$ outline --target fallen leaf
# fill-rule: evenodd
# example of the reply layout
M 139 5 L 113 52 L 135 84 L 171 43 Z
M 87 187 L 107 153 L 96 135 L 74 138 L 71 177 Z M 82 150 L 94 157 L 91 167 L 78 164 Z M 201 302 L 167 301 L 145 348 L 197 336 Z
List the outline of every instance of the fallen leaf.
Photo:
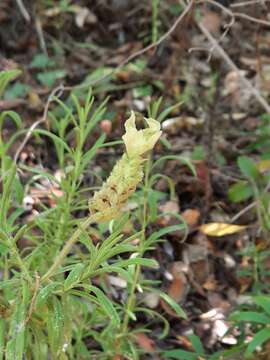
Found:
M 209 11 L 205 13 L 201 20 L 204 27 L 206 27 L 208 31 L 213 33 L 217 33 L 220 31 L 221 23 L 221 17 L 217 12 L 211 11 Z
M 97 22 L 97 18 L 95 14 L 90 11 L 87 7 L 73 6 L 73 10 L 76 13 L 75 20 L 76 25 L 80 28 L 83 28 L 85 23 L 92 24 L 96 24 Z
M 158 294 L 156 293 L 152 293 L 148 292 L 143 298 L 143 301 L 147 307 L 148 307 L 152 309 L 156 308 L 158 306 L 159 302 L 160 299 Z
M 170 216 L 169 213 L 173 214 L 174 213 L 179 214 L 180 210 L 180 208 L 178 200 L 172 200 L 168 201 L 160 206 L 160 210 L 167 215 L 164 216 L 164 218 L 167 224 L 171 218 L 171 214 Z
M 148 352 L 152 352 L 156 351 L 156 349 L 154 341 L 150 338 L 144 333 L 143 332 L 139 332 L 134 334 L 135 340 L 139 347 Z
M 171 135 L 174 135 L 179 134 L 179 131 L 184 129 L 187 130 L 191 130 L 194 128 L 202 127 L 204 123 L 204 119 L 202 118 L 197 118 L 189 116 L 180 116 L 178 117 L 170 118 L 166 120 L 162 123 L 162 127 L 165 132 Z
M 223 223 L 207 223 L 209 224 L 204 224 L 199 227 L 200 231 L 205 234 L 209 236 L 221 237 L 227 235 L 233 234 L 242 231 L 247 227 L 243 225 L 238 225 Z
M 257 168 L 260 173 L 263 173 L 270 170 L 270 159 L 266 159 L 259 161 L 256 165 Z
M 193 226 L 197 224 L 200 217 L 200 213 L 199 210 L 195 209 L 186 209 L 181 215 L 182 217 L 186 222 L 189 226 Z
M 43 108 L 43 104 L 39 96 L 36 92 L 32 91 L 30 91 L 28 95 L 28 105 L 30 109 L 39 111 Z
M 183 273 L 187 271 L 187 267 L 183 262 L 179 261 L 172 263 L 170 274 L 172 275 L 172 279 L 171 283 L 166 291 L 166 295 L 167 293 L 171 299 L 172 298 L 176 303 L 180 303 L 184 301 L 189 290 L 189 286 L 185 273 Z M 161 299 L 161 305 L 164 310 L 170 315 L 175 317 L 179 317 L 166 302 Z

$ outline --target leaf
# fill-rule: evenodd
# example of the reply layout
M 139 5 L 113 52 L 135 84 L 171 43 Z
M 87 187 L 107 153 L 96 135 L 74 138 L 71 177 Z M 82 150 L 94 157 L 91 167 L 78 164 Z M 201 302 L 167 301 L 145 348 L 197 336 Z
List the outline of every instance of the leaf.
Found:
M 242 322 L 240 321 L 248 322 L 252 322 L 266 324 L 270 324 L 270 317 L 262 313 L 250 311 L 240 311 L 234 313 L 230 316 L 230 320 L 237 322 Z
M 64 282 L 64 291 L 66 291 L 71 288 L 75 285 L 80 281 L 80 278 L 84 269 L 84 264 L 80 263 L 76 264 L 68 275 L 65 281 Z
M 117 261 L 116 265 L 119 267 L 126 267 L 132 265 L 139 265 L 147 267 L 156 269 L 159 268 L 159 265 L 157 261 L 153 259 L 141 258 L 138 257 L 134 258 L 129 258 L 131 259 Z
M 6 91 L 4 96 L 5 100 L 9 100 L 14 99 L 20 97 L 24 97 L 30 91 L 31 87 L 27 84 L 22 83 L 20 82 L 16 82 L 16 83 L 10 86 Z
M 41 306 L 46 302 L 47 298 L 51 295 L 53 291 L 58 285 L 58 283 L 50 283 L 41 289 L 38 294 L 36 299 L 36 303 L 37 307 L 40 306 Z
M 166 359 L 169 358 L 177 359 L 182 360 L 198 360 L 198 358 L 197 354 L 194 354 L 194 353 L 182 350 L 168 350 L 170 351 L 166 351 L 162 354 L 164 354 Z
M 197 335 L 193 334 L 189 335 L 188 337 L 191 342 L 193 348 L 196 352 L 199 355 L 203 356 L 204 352 L 204 349 L 202 343 L 200 339 Z
M 83 84 L 87 84 L 90 86 L 97 83 L 104 78 L 104 79 L 107 83 L 110 79 L 110 75 L 113 73 L 112 68 L 108 67 L 99 67 L 98 69 L 92 72 L 91 73 L 91 74 L 87 76 L 83 82 Z
M 82 285 L 86 288 L 93 292 L 96 296 L 98 300 L 99 304 L 104 311 L 110 319 L 111 319 L 115 326 L 118 326 L 120 323 L 120 319 L 118 314 L 113 304 L 109 298 L 103 293 L 103 291 L 96 287 L 91 285 L 89 286 Z
M 19 177 L 17 176 L 14 177 L 13 185 L 15 198 L 17 203 L 21 205 L 23 201 L 24 195 L 24 188 L 20 181 Z
M 52 305 L 53 305 L 49 312 L 47 320 L 47 326 L 48 338 L 51 349 L 51 352 L 56 355 L 62 350 L 63 340 L 63 334 L 64 318 L 62 306 L 61 302 L 60 302 L 56 296 L 54 296 Z
M 64 70 L 55 70 L 51 71 L 48 71 L 43 73 L 39 73 L 38 72 L 37 77 L 41 84 L 46 86 L 51 87 L 55 84 L 56 80 L 59 79 L 64 78 L 66 75 L 66 71 Z
M 153 233 L 147 240 L 152 243 L 160 238 L 164 235 L 172 232 L 182 230 L 186 228 L 186 224 L 184 222 L 183 224 L 168 226 L 160 230 Z
M 199 227 L 200 231 L 205 234 L 209 236 L 221 237 L 227 235 L 233 234 L 242 231 L 247 227 L 243 225 L 238 225 L 223 223 L 207 223 L 209 224 L 204 224 Z
M 84 168 L 89 165 L 90 161 L 96 153 L 98 148 L 101 147 L 106 137 L 104 134 L 102 134 L 95 143 L 84 155 L 81 162 L 81 166 L 82 172 L 86 169 Z
M 252 340 L 248 345 L 247 350 L 246 348 L 245 355 L 246 357 L 251 355 L 255 350 L 258 346 L 260 346 L 266 341 L 270 338 L 270 328 L 264 328 L 255 334 Z
M 253 194 L 253 190 L 251 186 L 246 182 L 238 182 L 229 188 L 229 192 L 228 193 L 229 199 L 233 202 L 240 202 L 249 199 Z
M 23 282 L 22 290 L 22 294 L 16 302 L 15 309 L 14 309 L 10 323 L 9 335 L 9 339 L 6 346 L 6 355 L 5 360 L 22 360 L 24 356 L 25 352 L 26 321 L 26 317 L 27 307 L 29 303 L 30 293 L 27 282 Z
M 197 175 L 196 170 L 196 169 L 192 163 L 188 158 L 176 155 L 167 155 L 160 157 L 154 164 L 153 162 L 152 168 L 152 172 L 155 167 L 156 167 L 161 163 L 164 161 L 171 160 L 176 160 L 180 162 L 182 164 L 186 165 L 190 170 L 195 177 Z
M 237 161 L 238 163 L 238 165 L 241 171 L 245 176 L 254 180 L 255 180 L 258 178 L 259 174 L 256 164 L 251 158 L 244 156 L 240 156 Z
M 161 298 L 169 305 L 170 305 L 173 310 L 174 310 L 176 314 L 182 318 L 187 319 L 187 315 L 186 314 L 180 305 L 176 302 L 169 296 L 163 292 L 158 292 Z
M 261 295 L 259 296 L 257 296 L 253 297 L 254 302 L 259 306 L 262 307 L 267 314 L 270 315 L 270 301 L 269 296 Z
M 143 85 L 145 86 L 138 87 L 133 89 L 134 97 L 137 98 L 148 96 L 151 96 L 153 91 L 153 87 L 150 85 Z
M 40 53 L 41 54 L 36 54 L 33 59 L 31 63 L 30 64 L 30 68 L 44 69 L 44 68 L 52 66 L 55 64 L 54 61 L 49 58 L 46 54 Z
M 0 74 L 0 98 L 1 98 L 5 90 L 5 89 L 9 83 L 21 74 L 21 71 L 17 69 L 13 69 L 15 70 L 3 71 L 1 71 Z
M 156 349 L 155 342 L 148 336 L 144 333 L 142 332 L 138 332 L 133 335 L 135 338 L 136 343 L 138 344 L 140 348 L 141 348 L 148 353 L 156 351 Z

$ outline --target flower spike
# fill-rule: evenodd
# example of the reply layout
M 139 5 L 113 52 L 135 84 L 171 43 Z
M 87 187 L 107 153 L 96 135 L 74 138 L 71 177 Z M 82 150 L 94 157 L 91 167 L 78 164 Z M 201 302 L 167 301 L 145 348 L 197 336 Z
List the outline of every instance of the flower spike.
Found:
M 108 221 L 118 217 L 122 208 L 126 203 L 131 194 L 135 191 L 137 186 L 143 177 L 143 165 L 144 159 L 143 155 L 148 151 L 152 150 L 161 135 L 160 126 L 159 122 L 153 119 L 145 119 L 148 126 L 148 128 L 140 130 L 137 130 L 136 125 L 136 120 L 134 112 L 131 112 L 130 118 L 125 122 L 126 134 L 122 137 L 126 147 L 126 152 L 114 167 L 108 179 L 102 186 L 100 190 L 94 194 L 93 198 L 89 202 L 89 209 L 91 214 L 95 214 L 96 221 Z

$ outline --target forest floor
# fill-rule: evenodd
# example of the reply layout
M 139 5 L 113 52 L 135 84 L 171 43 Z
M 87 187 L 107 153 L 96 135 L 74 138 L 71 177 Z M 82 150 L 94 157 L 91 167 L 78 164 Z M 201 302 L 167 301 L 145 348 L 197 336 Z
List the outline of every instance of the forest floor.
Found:
M 170 176 L 175 186 L 175 196 L 169 196 L 169 184 L 162 178 L 155 186 L 155 202 L 160 214 L 177 213 L 187 222 L 187 232 L 177 231 L 164 236 L 164 242 L 158 243 L 148 256 L 156 259 L 160 266 L 158 271 L 145 270 L 145 276 L 160 281 L 160 288 L 182 306 L 187 315 L 187 320 L 180 319 L 175 312 L 153 294 L 144 299 L 146 305 L 162 314 L 170 323 L 169 335 L 164 339 L 157 339 L 161 327 L 155 326 L 150 334 L 139 333 L 137 340 L 139 346 L 149 353 L 158 349 L 180 349 L 194 351 L 188 335 L 193 332 L 201 339 L 206 352 L 211 353 L 236 345 L 240 329 L 231 329 L 228 317 L 231 311 L 245 302 L 256 286 L 269 285 L 270 262 L 266 254 L 269 248 L 267 234 L 256 211 L 258 197 L 246 186 L 245 168 L 241 173 L 240 155 L 253 160 L 262 178 L 270 170 L 270 121 L 268 100 L 270 95 L 270 4 L 266 1 L 250 1 L 242 5 L 240 1 L 200 1 L 191 7 L 183 19 L 178 20 L 185 8 L 185 2 L 173 0 L 160 1 L 154 14 L 155 1 L 150 2 L 96 0 L 66 1 L 18 1 L 6 0 L 0 2 L 0 69 L 20 68 L 23 74 L 9 87 L 0 103 L 0 109 L 12 109 L 20 113 L 26 128 L 38 122 L 40 127 L 50 127 L 47 113 L 43 111 L 48 104 L 52 113 L 56 105 L 47 101 L 53 90 L 60 85 L 57 93 L 64 101 L 73 87 L 81 84 L 75 91 L 84 95 L 91 83 L 97 104 L 109 96 L 106 114 L 89 139 L 89 143 L 94 142 L 101 131 L 107 134 L 107 141 L 119 140 L 124 132 L 124 123 L 131 109 L 146 116 L 149 103 L 162 97 L 161 110 L 174 106 L 162 123 L 164 141 L 157 146 L 153 156 L 174 155 L 189 158 L 197 172 L 195 177 L 189 167 L 175 159 L 168 160 L 161 173 Z M 55 154 L 49 143 L 32 136 L 19 154 L 19 162 L 35 167 L 40 165 L 54 173 L 58 171 Z M 42 201 L 53 206 L 53 199 L 32 182 L 24 199 L 27 216 L 35 213 L 35 204 Z M 110 147 L 102 148 L 90 166 L 107 174 L 121 154 Z M 159 216 L 155 226 L 161 229 L 178 223 L 179 219 L 172 215 Z M 117 291 L 116 299 L 122 290 L 120 279 L 108 277 Z M 13 127 L 7 123 L 3 133 L 7 139 L 12 135 Z M 157 42 L 166 31 L 170 31 L 162 42 L 145 50 L 146 46 Z M 145 322 L 143 314 L 132 326 L 136 327 Z M 11 151 L 13 157 L 21 140 L 20 138 Z M 157 354 L 145 358 L 159 359 Z M 262 259 L 257 253 L 264 251 Z

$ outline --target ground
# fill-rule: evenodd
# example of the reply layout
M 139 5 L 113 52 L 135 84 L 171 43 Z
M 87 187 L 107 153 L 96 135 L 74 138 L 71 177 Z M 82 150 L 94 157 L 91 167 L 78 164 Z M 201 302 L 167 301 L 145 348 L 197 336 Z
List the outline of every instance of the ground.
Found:
M 251 157 L 256 163 L 261 176 L 269 170 L 269 144 L 266 137 L 268 127 L 270 82 L 269 53 L 270 29 L 269 3 L 265 1 L 251 1 L 241 5 L 240 1 L 199 1 L 190 6 L 185 17 L 178 21 L 186 6 L 184 1 L 171 0 L 142 2 L 113 0 L 73 1 L 17 1 L 5 0 L 0 3 L 0 68 L 5 69 L 20 68 L 23 74 L 9 86 L 0 104 L 0 108 L 14 110 L 21 114 L 26 129 L 39 121 L 38 127 L 49 130 L 51 126 L 46 104 L 51 112 L 58 113 L 55 102 L 48 103 L 49 96 L 56 87 L 62 84 L 57 93 L 63 101 L 67 101 L 71 89 L 83 99 L 91 83 L 97 104 L 108 96 L 107 110 L 87 141 L 91 146 L 101 133 L 105 133 L 107 142 L 119 140 L 124 131 L 124 123 L 131 109 L 146 116 L 149 104 L 162 97 L 161 110 L 172 108 L 162 119 L 162 139 L 155 149 L 153 160 L 170 155 L 159 171 L 171 178 L 175 187 L 175 194 L 170 194 L 168 182 L 163 178 L 156 183 L 153 202 L 161 215 L 147 230 L 149 232 L 178 224 L 180 220 L 172 214 L 180 215 L 187 225 L 186 230 L 177 230 L 162 237 L 164 241 L 157 244 L 146 256 L 158 260 L 159 270 L 144 270 L 144 277 L 160 281 L 159 287 L 181 305 L 188 317 L 184 321 L 163 301 L 154 294 L 138 295 L 149 309 L 155 309 L 169 321 L 170 329 L 167 337 L 159 339 L 161 324 L 155 326 L 150 334 L 139 332 L 136 341 L 141 348 L 150 354 L 158 350 L 173 349 L 194 350 L 188 335 L 193 332 L 200 338 L 208 354 L 236 345 L 240 330 L 235 328 L 226 333 L 230 327 L 228 317 L 231 311 L 245 302 L 257 280 L 249 273 L 254 267 L 254 259 L 249 251 L 251 244 L 268 251 L 267 238 L 254 208 L 252 197 L 239 203 L 235 200 L 242 190 L 234 187 L 246 179 L 239 163 L 239 156 Z M 31 137 L 20 152 L 18 163 L 33 167 L 41 167 L 55 174 L 59 171 L 56 155 L 50 139 Z M 105 178 L 123 150 L 119 147 L 107 146 L 99 151 L 89 166 L 92 170 L 84 174 L 84 184 L 94 185 L 93 172 L 102 173 Z M 41 201 L 52 206 L 54 201 L 48 194 L 48 189 L 31 182 L 23 201 L 25 212 L 21 217 L 22 223 L 35 214 Z M 117 276 L 108 276 L 108 292 L 114 300 L 120 301 L 125 287 Z M 4 138 L 9 140 L 14 130 L 14 124 L 7 122 L 3 131 Z M 136 329 L 150 320 L 142 313 L 132 325 Z M 9 154 L 14 157 L 23 138 L 17 139 Z M 196 173 L 182 161 L 176 157 L 188 158 Z M 22 182 L 27 183 L 28 173 L 25 169 L 21 174 Z M 265 269 L 269 271 L 269 261 L 266 256 L 263 261 Z M 159 359 L 159 355 L 145 355 L 145 358 Z M 157 41 L 163 34 L 168 34 L 161 43 Z M 266 276 L 261 279 L 266 285 L 270 278 Z M 221 223 L 227 224 L 224 229 L 217 226 Z M 232 228 L 231 223 L 245 227 Z M 148 44 L 154 44 L 146 51 Z

